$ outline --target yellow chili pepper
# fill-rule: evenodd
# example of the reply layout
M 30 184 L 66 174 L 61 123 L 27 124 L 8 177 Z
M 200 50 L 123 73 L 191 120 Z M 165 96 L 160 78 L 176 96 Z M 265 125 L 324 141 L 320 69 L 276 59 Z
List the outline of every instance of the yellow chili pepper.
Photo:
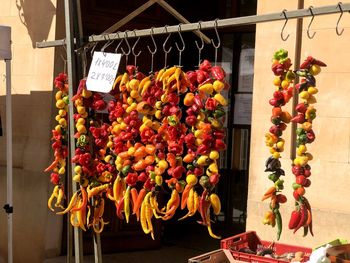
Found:
M 129 223 L 130 211 L 130 188 L 131 190 L 130 186 L 128 186 L 126 191 L 124 195 L 124 210 L 126 222 Z

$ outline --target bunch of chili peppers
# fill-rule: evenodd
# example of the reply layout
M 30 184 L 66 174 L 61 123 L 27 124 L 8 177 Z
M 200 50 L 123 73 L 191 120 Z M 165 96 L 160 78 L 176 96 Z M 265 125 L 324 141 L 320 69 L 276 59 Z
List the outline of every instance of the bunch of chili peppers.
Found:
M 51 146 L 54 152 L 54 160 L 51 165 L 47 167 L 44 171 L 47 172 L 52 171 L 50 177 L 52 182 L 55 186 L 53 191 L 48 201 L 48 206 L 50 210 L 54 211 L 52 204 L 56 197 L 55 207 L 63 208 L 62 203 L 64 196 L 64 186 L 61 177 L 65 174 L 66 160 L 68 155 L 67 136 L 67 115 L 68 105 L 69 101 L 67 91 L 68 93 L 68 81 L 66 73 L 61 73 L 54 79 L 54 85 L 57 90 L 55 97 L 56 103 L 55 105 L 58 110 L 58 113 L 55 118 L 57 124 L 52 131 L 52 136 L 51 140 L 53 141 Z
M 273 82 L 276 87 L 276 90 L 273 94 L 273 98 L 269 100 L 270 105 L 273 106 L 271 119 L 272 125 L 269 130 L 269 133 L 266 133 L 265 138 L 265 143 L 269 148 L 271 155 L 266 161 L 265 165 L 266 167 L 265 172 L 270 172 L 268 178 L 275 184 L 267 190 L 262 198 L 262 201 L 270 198 L 270 210 L 266 212 L 263 220 L 263 224 L 267 224 L 273 226 L 274 228 L 277 222 L 277 240 L 279 240 L 282 230 L 282 219 L 279 210 L 280 204 L 286 202 L 287 200 L 286 196 L 280 193 L 284 187 L 284 180 L 279 177 L 286 175 L 284 171 L 281 167 L 281 163 L 279 159 L 282 155 L 280 153 L 284 151 L 284 146 L 285 142 L 281 135 L 291 120 L 291 115 L 286 111 L 282 111 L 282 106 L 289 102 L 293 95 L 293 88 L 291 85 L 295 77 L 294 73 L 290 69 L 291 65 L 291 61 L 286 50 L 281 49 L 275 53 L 273 59 L 272 70 L 275 76 L 275 78 Z
M 313 105 L 316 101 L 315 95 L 318 91 L 315 77 L 326 64 L 310 56 L 302 63 L 299 70 L 292 72 L 289 68 L 291 65 L 287 51 L 281 49 L 274 54 L 272 70 L 276 76 L 274 83 L 277 87 L 277 91 L 274 92 L 273 97 L 269 102 L 273 107 L 271 121 L 274 124 L 266 135 L 266 144 L 269 148 L 272 155 L 266 162 L 266 171 L 273 172 L 269 175 L 269 179 L 275 183 L 264 195 L 262 200 L 270 198 L 270 210 L 264 216 L 263 223 L 274 226 L 277 224 L 278 228 L 277 235 L 277 240 L 279 239 L 282 231 L 282 221 L 279 209 L 279 204 L 287 201 L 286 196 L 277 193 L 283 189 L 283 181 L 279 177 L 285 174 L 281 167 L 279 159 L 284 146 L 284 140 L 280 138 L 282 132 L 290 121 L 300 125 L 296 130 L 297 137 L 296 141 L 297 151 L 296 149 L 297 156 L 293 161 L 292 168 L 292 172 L 295 176 L 296 180 L 293 184 L 295 204 L 295 210 L 292 212 L 288 228 L 294 230 L 293 233 L 303 227 L 305 237 L 309 232 L 313 236 L 312 223 L 312 213 L 310 204 L 304 195 L 305 189 L 310 186 L 311 182 L 308 178 L 311 174 L 311 168 L 308 162 L 313 159 L 312 153 L 307 152 L 306 144 L 311 143 L 315 140 L 315 135 L 312 129 L 312 123 L 316 116 L 316 110 Z M 290 85 L 294 78 L 296 73 L 302 79 L 295 87 L 302 102 L 298 103 L 295 108 L 297 114 L 292 118 L 288 112 L 281 110 L 281 106 L 285 105 L 289 101 L 293 94 L 293 89 Z
M 297 157 L 293 160 L 292 172 L 295 176 L 295 181 L 293 184 L 293 194 L 295 201 L 295 209 L 292 213 L 289 223 L 289 229 L 293 229 L 293 233 L 303 227 L 304 232 L 303 236 L 307 235 L 310 230 L 310 235 L 313 235 L 312 224 L 312 213 L 310 204 L 305 195 L 305 188 L 309 187 L 312 182 L 308 179 L 311 175 L 311 168 L 308 162 L 314 158 L 307 150 L 306 144 L 312 143 L 315 139 L 315 135 L 312 128 L 312 123 L 316 116 L 316 110 L 313 105 L 316 103 L 316 98 L 313 96 L 318 93 L 315 76 L 320 73 L 321 67 L 325 67 L 326 64 L 310 56 L 309 56 L 296 72 L 301 78 L 301 82 L 296 85 L 296 89 L 299 93 L 299 97 L 302 101 L 295 107 L 297 114 L 291 121 L 299 124 L 299 126 L 296 130 L 297 137 L 296 141 L 297 151 L 296 149 Z
M 173 218 L 178 208 L 189 210 L 180 220 L 193 215 L 198 211 L 201 217 L 200 223 L 207 226 L 210 235 L 215 238 L 220 238 L 212 233 L 210 214 L 212 209 L 214 214 L 219 215 L 221 207 L 220 200 L 213 190 L 219 180 L 218 153 L 226 148 L 224 141 L 225 134 L 223 124 L 227 102 L 221 91 L 228 88 L 225 78 L 225 73 L 221 67 L 211 65 L 206 59 L 196 71 L 184 73 L 179 66 L 162 69 L 154 74 L 147 76 L 138 71 L 134 65 L 127 66 L 127 71 L 116 78 L 113 90 L 109 93 L 114 97 L 106 104 L 99 93 L 87 91 L 85 79 L 81 81 L 77 93 L 73 98 L 76 111 L 74 117 L 76 124 L 76 152 L 71 161 L 76 164 L 74 180 L 80 184 L 80 188 L 73 196 L 67 208 L 58 214 L 71 213 L 71 223 L 84 229 L 92 227 L 94 231 L 100 233 L 106 223 L 103 219 L 105 198 L 115 203 L 116 216 L 129 222 L 131 214 L 135 215 L 145 233 L 154 238 L 152 218 L 167 220 Z M 170 198 L 164 207 L 160 207 L 157 200 L 160 191 L 167 188 L 171 190 Z M 106 108 L 108 112 L 108 121 L 97 112 Z

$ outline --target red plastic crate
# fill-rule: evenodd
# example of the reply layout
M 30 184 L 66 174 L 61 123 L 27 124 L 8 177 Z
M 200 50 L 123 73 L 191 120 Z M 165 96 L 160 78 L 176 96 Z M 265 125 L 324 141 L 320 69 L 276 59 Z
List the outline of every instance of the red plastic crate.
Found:
M 311 248 L 290 245 L 276 242 L 272 242 L 260 240 L 255 231 L 250 231 L 225 239 L 221 240 L 221 249 L 229 249 L 233 255 L 234 259 L 239 260 L 246 262 L 259 263 L 283 263 L 288 262 L 281 259 L 276 259 L 240 252 L 238 251 L 242 248 L 248 248 L 253 251 L 260 247 L 270 247 L 271 244 L 272 248 L 277 255 L 281 255 L 285 253 L 296 252 L 300 251 L 305 253 L 304 262 L 308 260 L 312 250 Z

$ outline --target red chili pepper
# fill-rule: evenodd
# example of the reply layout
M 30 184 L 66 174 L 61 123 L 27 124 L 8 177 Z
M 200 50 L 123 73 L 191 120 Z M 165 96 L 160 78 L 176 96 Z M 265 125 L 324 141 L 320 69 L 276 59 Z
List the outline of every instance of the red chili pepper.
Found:
M 301 185 L 304 186 L 306 182 L 306 180 L 307 180 L 305 176 L 301 175 L 300 175 L 296 177 L 296 183 Z
M 194 71 L 188 71 L 186 74 L 187 79 L 189 80 L 191 84 L 196 84 L 197 82 L 197 73 Z
M 214 111 L 217 107 L 218 103 L 217 100 L 216 100 L 213 98 L 209 98 L 206 100 L 205 107 L 208 110 Z
M 136 66 L 132 65 L 127 65 L 126 69 L 129 74 L 130 75 L 134 75 L 134 73 L 136 70 L 137 69 Z
M 306 177 L 310 177 L 311 175 L 311 169 L 306 169 L 305 167 L 304 172 L 304 176 Z
M 218 174 L 213 174 L 209 177 L 209 181 L 212 186 L 215 186 L 219 181 L 219 179 L 220 175 Z
M 301 113 L 298 113 L 296 116 L 291 119 L 292 122 L 301 124 L 305 122 L 306 121 L 305 119 L 305 115 Z
M 293 165 L 292 169 L 292 173 L 297 176 L 299 175 L 303 175 L 304 173 L 304 168 L 300 166 L 294 165 Z
M 126 182 L 129 186 L 133 186 L 136 185 L 138 178 L 138 177 L 137 173 L 128 173 L 127 177 L 126 178 Z
M 194 171 L 193 172 L 197 177 L 203 175 L 204 173 L 204 169 L 200 167 L 195 167 Z
M 145 172 L 141 172 L 138 177 L 138 179 L 137 177 L 138 181 L 142 182 L 146 182 L 146 181 L 148 178 L 147 174 Z
M 197 154 L 202 155 L 206 154 L 210 152 L 210 150 L 208 146 L 204 144 L 201 144 L 197 149 Z
M 305 114 L 305 113 L 307 109 L 307 105 L 303 102 L 302 102 L 298 104 L 297 105 L 295 108 L 296 111 L 301 113 Z
M 306 134 L 308 141 L 308 143 L 312 143 L 315 139 L 315 135 L 313 131 L 314 130 L 309 130 Z
M 220 66 L 213 66 L 211 69 L 211 73 L 214 78 L 218 80 L 223 81 L 225 79 L 226 75 L 226 74 L 222 67 Z
M 274 74 L 274 75 L 279 76 L 283 74 L 285 69 L 284 70 L 284 66 L 281 64 L 273 64 L 272 69 L 272 70 Z
M 51 183 L 55 185 L 57 185 L 59 183 L 60 179 L 60 177 L 58 173 L 51 173 L 50 178 Z
M 207 60 L 206 59 L 200 64 L 199 69 L 205 71 L 209 71 L 211 67 L 211 63 Z
M 280 136 L 282 135 L 282 131 L 280 130 L 278 126 L 274 125 L 270 127 L 269 132 L 279 137 Z
M 290 228 L 288 229 L 295 229 L 299 223 L 301 218 L 301 213 L 298 211 L 294 210 L 291 214 L 291 215 L 288 227 Z
M 215 145 L 214 148 L 218 151 L 227 149 L 226 148 L 226 144 L 220 139 L 216 139 L 215 141 Z
M 277 194 L 276 197 L 276 201 L 279 203 L 283 203 L 287 202 L 287 197 L 285 195 L 281 194 Z
M 180 179 L 182 175 L 186 170 L 183 166 L 178 166 L 176 167 L 175 167 L 172 173 L 172 176 L 177 179 Z
M 301 204 L 300 206 L 300 210 L 301 216 L 300 220 L 296 227 L 294 229 L 293 233 L 294 233 L 304 225 L 307 219 L 307 209 L 305 205 L 306 204 Z
M 300 198 L 300 197 L 299 193 L 295 190 L 293 192 L 293 197 L 296 198 L 294 199 L 298 201 Z
M 185 120 L 186 124 L 189 126 L 195 126 L 195 125 L 197 121 L 197 120 L 196 116 L 192 115 L 191 116 L 187 116 Z

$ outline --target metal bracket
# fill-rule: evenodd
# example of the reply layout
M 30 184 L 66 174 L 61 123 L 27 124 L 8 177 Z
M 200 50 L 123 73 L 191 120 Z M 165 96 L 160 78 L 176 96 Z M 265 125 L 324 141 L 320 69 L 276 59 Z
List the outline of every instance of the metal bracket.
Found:
M 3 208 L 7 214 L 12 214 L 13 212 L 13 207 L 8 204 L 5 204 Z

